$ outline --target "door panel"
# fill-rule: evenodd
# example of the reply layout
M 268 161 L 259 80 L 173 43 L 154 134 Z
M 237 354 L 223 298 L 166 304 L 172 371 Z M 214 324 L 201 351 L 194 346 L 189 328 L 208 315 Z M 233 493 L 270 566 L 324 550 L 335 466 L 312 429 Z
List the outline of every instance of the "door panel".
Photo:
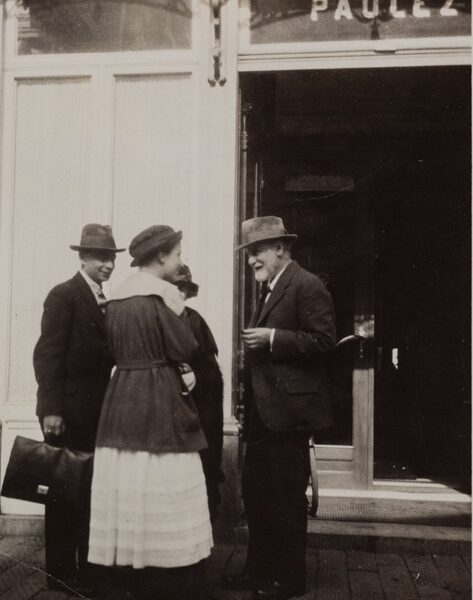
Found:
M 427 89 L 437 90 L 428 107 L 433 115 L 438 114 L 435 133 L 427 126 L 413 141 L 390 140 L 398 149 L 394 158 L 377 176 L 376 237 L 376 351 L 377 355 L 374 416 L 375 428 L 374 458 L 376 479 L 429 479 L 471 491 L 471 461 L 465 458 L 470 457 L 471 439 L 470 349 L 471 345 L 471 144 L 470 127 L 457 127 L 446 109 L 455 97 L 457 115 L 464 113 L 465 123 L 470 119 L 469 71 L 443 74 L 448 84 L 440 90 L 436 89 L 437 77 L 423 75 Z
M 13 206 L 11 303 L 14 308 L 10 314 L 10 335 L 9 402 L 30 402 L 34 399 L 35 383 L 31 361 L 34 344 L 39 334 L 42 306 L 36 299 L 39 295 L 43 300 L 47 292 L 55 283 L 70 276 L 76 263 L 76 256 L 68 250 L 69 243 L 77 243 L 79 234 L 78 223 L 83 223 L 87 216 L 85 199 L 88 195 L 88 184 L 90 173 L 88 150 L 91 144 L 91 132 L 86 125 L 90 115 L 91 77 L 59 78 L 19 79 L 12 81 L 15 103 L 15 135 L 12 168 L 12 202 Z
M 118 239 L 128 240 L 139 231 L 155 223 L 168 223 L 176 229 L 181 229 L 187 234 L 191 231 L 194 163 L 194 131 L 196 124 L 193 118 L 195 99 L 193 80 L 190 73 L 176 74 L 114 75 L 113 170 L 112 207 L 114 228 Z M 119 264 L 116 274 L 124 273 L 129 265 Z M 186 237 L 186 254 L 192 252 Z M 121 277 L 114 276 L 118 282 Z
M 335 415 L 335 427 L 315 434 L 321 485 L 325 487 L 366 487 L 371 483 L 372 465 L 372 433 L 373 359 L 369 343 L 360 344 L 356 336 L 369 337 L 373 335 L 373 227 L 369 186 L 355 186 L 366 166 L 361 153 L 348 133 L 348 128 L 337 127 L 337 135 L 333 135 L 334 123 L 323 114 L 331 105 L 329 96 L 321 100 L 320 82 L 305 76 L 281 73 L 276 75 L 246 75 L 241 77 L 242 105 L 251 109 L 241 117 L 246 143 L 244 148 L 246 172 L 241 193 L 240 219 L 251 216 L 273 214 L 282 217 L 288 230 L 297 234 L 299 238 L 293 249 L 294 258 L 306 269 L 318 275 L 325 283 L 333 298 L 336 312 L 338 340 L 345 340 L 327 360 Z M 252 275 L 248 273 L 240 281 L 240 297 L 248 298 L 246 305 L 250 304 L 256 293 Z M 257 193 L 254 182 L 256 166 L 258 170 Z M 330 136 L 323 131 L 324 122 L 329 126 Z

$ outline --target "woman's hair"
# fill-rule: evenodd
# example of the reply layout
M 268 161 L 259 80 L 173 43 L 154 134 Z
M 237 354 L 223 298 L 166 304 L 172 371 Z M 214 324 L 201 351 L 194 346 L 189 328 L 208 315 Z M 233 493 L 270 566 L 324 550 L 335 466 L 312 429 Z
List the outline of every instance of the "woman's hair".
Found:
M 192 298 L 197 296 L 199 288 L 198 284 L 191 281 L 187 281 L 183 280 L 185 281 L 180 281 L 175 284 L 180 292 L 185 293 L 187 298 Z
M 160 254 L 168 255 L 179 242 L 174 239 L 167 242 L 162 245 L 157 249 L 152 250 L 149 254 L 147 254 L 140 259 L 139 262 L 137 260 L 137 266 L 141 267 L 146 266 L 157 260 Z

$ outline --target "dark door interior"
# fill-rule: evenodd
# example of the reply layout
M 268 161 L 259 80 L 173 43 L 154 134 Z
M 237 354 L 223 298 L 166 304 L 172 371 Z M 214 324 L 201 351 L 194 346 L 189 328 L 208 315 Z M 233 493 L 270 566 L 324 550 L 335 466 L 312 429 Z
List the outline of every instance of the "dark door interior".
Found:
M 461 78 L 451 76 L 442 92 L 430 99 L 429 106 L 436 111 L 435 120 L 404 140 L 400 137 L 392 139 L 393 161 L 378 174 L 375 212 L 376 232 L 376 346 L 377 360 L 375 384 L 375 477 L 427 478 L 468 486 L 470 455 L 470 230 L 470 160 L 468 110 Z M 434 82 L 427 81 L 431 91 L 435 92 Z M 457 121 L 461 114 L 465 120 L 463 126 Z
M 360 324 L 373 341 L 362 348 L 348 344 L 335 355 L 332 368 L 333 396 L 336 418 L 334 429 L 321 435 L 320 443 L 352 444 L 354 435 L 353 371 L 360 356 L 374 367 L 374 426 L 374 439 L 362 422 L 358 434 L 367 431 L 363 442 L 374 462 L 375 477 L 469 480 L 470 432 L 469 370 L 470 366 L 470 70 L 465 67 L 418 68 L 289 72 L 241 75 L 241 91 L 246 113 L 247 170 L 245 183 L 247 214 L 278 214 L 300 239 L 294 254 L 302 266 L 324 278 L 335 301 L 338 339 L 353 333 Z

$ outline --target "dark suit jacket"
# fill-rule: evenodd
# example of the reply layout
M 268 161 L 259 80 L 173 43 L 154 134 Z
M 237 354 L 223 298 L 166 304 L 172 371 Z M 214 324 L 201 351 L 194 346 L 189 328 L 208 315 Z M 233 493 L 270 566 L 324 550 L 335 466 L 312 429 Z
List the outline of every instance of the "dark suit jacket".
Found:
M 44 311 L 41 324 L 41 334 L 34 350 L 33 360 L 35 373 L 38 384 L 36 413 L 42 423 L 43 417 L 49 415 L 61 415 L 65 422 L 65 443 L 73 449 L 93 450 L 100 411 L 113 363 L 107 347 L 104 328 L 104 316 L 98 305 L 93 293 L 81 274 L 77 273 L 73 278 L 53 288 L 49 293 L 44 303 Z
M 250 402 L 254 402 L 263 423 L 268 429 L 276 431 L 315 430 L 329 427 L 332 423 L 331 405 L 326 375 L 326 355 L 335 348 L 335 322 L 333 305 L 330 295 L 319 278 L 303 269 L 294 260 L 286 267 L 265 304 L 260 301 L 248 327 L 267 327 L 276 329 L 272 347 L 247 353 L 251 374 L 251 392 Z

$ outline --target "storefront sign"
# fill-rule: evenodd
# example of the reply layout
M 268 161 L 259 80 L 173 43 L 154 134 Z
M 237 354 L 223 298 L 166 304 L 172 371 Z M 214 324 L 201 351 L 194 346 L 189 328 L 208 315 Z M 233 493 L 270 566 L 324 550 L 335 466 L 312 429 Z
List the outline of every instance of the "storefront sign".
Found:
M 469 0 L 251 0 L 251 40 L 253 44 L 270 43 L 313 42 L 347 40 L 361 40 L 398 39 L 428 37 L 468 36 L 471 32 L 471 4 Z

